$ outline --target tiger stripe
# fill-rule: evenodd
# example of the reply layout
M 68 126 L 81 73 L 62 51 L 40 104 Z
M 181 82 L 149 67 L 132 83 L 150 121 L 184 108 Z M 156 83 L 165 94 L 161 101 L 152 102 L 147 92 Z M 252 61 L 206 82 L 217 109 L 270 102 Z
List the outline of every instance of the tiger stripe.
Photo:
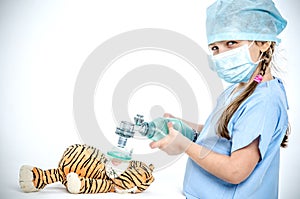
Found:
M 80 193 L 104 193 L 109 192 L 112 188 L 112 182 L 109 180 L 96 179 L 86 178 L 80 178 L 81 182 L 81 186 Z
M 99 164 L 99 159 L 105 162 L 107 161 L 105 156 L 96 149 L 96 148 L 83 145 L 74 145 L 70 147 L 69 147 L 65 153 L 67 156 L 65 157 L 71 161 L 63 160 L 66 158 L 63 158 L 59 165 L 62 167 L 64 172 L 66 173 L 75 172 L 79 174 L 80 176 L 84 176 L 90 178 L 101 178 L 105 176 L 105 171 L 103 170 L 104 166 L 104 163 L 100 164 L 100 165 L 96 163 L 98 162 Z M 91 152 L 90 153 L 87 157 L 87 152 Z M 68 166 L 69 170 L 66 169 Z M 91 165 L 96 165 L 97 166 L 93 166 Z M 99 172 L 99 171 L 103 171 L 104 172 Z M 85 153 L 82 152 L 85 151 Z
M 43 170 L 36 167 L 35 166 L 32 170 L 33 176 L 33 180 L 32 180 L 34 185 L 37 189 L 41 189 L 45 187 L 48 183 L 49 184 L 56 182 L 61 181 L 61 179 L 63 179 L 64 174 L 62 173 L 60 169 L 51 169 L 43 171 Z
M 43 182 L 43 177 L 42 170 L 35 167 L 34 167 L 32 171 L 33 173 L 33 182 L 34 186 L 38 189 L 42 189 L 45 185 Z

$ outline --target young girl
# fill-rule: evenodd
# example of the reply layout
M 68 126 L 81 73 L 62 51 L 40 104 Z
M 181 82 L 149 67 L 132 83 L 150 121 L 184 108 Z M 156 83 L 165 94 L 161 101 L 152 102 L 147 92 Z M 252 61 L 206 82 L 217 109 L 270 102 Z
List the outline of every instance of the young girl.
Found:
M 215 199 L 228 198 L 246 199 L 251 198 L 255 199 L 266 198 L 272 199 L 278 198 L 279 164 L 280 146 L 286 147 L 288 131 L 288 117 L 287 113 L 288 105 L 285 91 L 282 81 L 271 74 L 272 58 L 277 45 L 281 41 L 276 37 L 286 26 L 286 22 L 282 17 L 271 0 L 218 0 L 207 9 L 207 35 L 209 47 L 211 51 L 212 68 L 222 79 L 234 85 L 228 87 L 220 96 L 216 106 L 204 125 L 189 124 L 201 132 L 196 142 L 191 142 L 169 124 L 169 135 L 159 141 L 150 143 L 151 148 L 159 148 L 171 155 L 179 154 L 185 152 L 189 157 L 186 168 L 184 183 L 184 192 L 187 198 Z M 164 116 L 173 117 L 170 113 Z

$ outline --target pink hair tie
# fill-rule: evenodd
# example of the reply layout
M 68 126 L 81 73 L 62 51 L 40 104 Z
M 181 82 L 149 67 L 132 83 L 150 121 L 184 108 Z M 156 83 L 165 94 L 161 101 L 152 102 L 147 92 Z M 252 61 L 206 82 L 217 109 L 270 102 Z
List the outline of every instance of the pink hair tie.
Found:
M 258 82 L 256 83 L 261 83 L 261 82 L 263 78 L 264 77 L 260 74 L 259 74 L 255 76 L 254 81 Z

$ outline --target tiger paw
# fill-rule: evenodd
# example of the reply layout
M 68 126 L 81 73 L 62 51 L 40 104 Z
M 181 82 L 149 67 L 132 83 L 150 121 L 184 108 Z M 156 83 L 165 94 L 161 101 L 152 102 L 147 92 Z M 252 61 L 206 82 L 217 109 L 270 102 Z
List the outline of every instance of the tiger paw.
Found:
M 25 192 L 35 192 L 39 190 L 34 186 L 33 179 L 33 174 L 32 170 L 33 168 L 32 166 L 24 165 L 20 168 L 19 175 L 19 184 L 21 189 Z
M 72 172 L 67 175 L 67 188 L 70 193 L 76 194 L 80 192 L 81 185 L 81 181 L 78 176 L 79 175 L 73 172 Z

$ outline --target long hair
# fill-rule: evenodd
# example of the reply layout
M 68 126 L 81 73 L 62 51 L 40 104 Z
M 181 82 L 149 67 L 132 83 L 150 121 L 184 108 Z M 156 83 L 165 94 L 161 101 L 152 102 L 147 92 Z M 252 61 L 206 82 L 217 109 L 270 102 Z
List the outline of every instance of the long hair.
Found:
M 227 127 L 229 122 L 233 115 L 241 104 L 254 92 L 258 84 L 260 84 L 255 81 L 253 81 L 249 84 L 248 84 L 241 94 L 234 99 L 226 108 L 219 119 L 217 125 L 217 131 L 220 136 L 226 138 L 226 139 L 230 139 L 229 132 Z M 260 69 L 259 74 L 263 76 L 265 75 L 267 69 L 270 65 L 272 59 L 272 55 L 274 51 L 275 46 L 275 42 L 272 42 L 268 50 L 262 53 L 262 60 L 259 65 Z M 288 126 L 286 133 L 282 141 L 281 146 L 281 147 L 285 147 L 287 146 L 289 131 L 290 133 L 290 126 Z

